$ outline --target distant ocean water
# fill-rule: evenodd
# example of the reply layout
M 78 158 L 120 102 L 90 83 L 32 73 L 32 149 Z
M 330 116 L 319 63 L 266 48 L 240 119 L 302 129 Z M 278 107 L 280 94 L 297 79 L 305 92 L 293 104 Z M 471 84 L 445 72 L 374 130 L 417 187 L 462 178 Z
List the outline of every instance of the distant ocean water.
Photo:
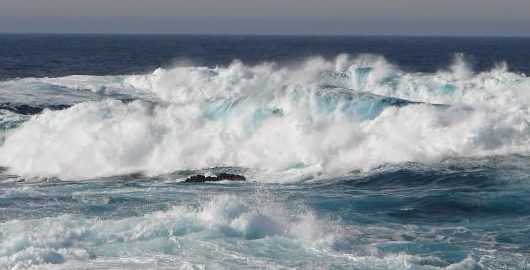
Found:
M 0 269 L 448 269 L 530 269 L 530 77 L 530 38 L 365 37 L 207 36 L 17 35 L 0 35 Z M 246 182 L 184 183 L 185 178 L 196 174 L 217 175 L 223 172 L 244 175 Z

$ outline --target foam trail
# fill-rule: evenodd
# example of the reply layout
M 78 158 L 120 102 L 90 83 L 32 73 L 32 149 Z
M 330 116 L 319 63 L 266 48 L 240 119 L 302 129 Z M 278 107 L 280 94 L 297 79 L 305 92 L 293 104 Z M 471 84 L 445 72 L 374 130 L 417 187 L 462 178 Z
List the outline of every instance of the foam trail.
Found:
M 316 267 L 345 269 L 353 267 L 387 269 L 408 269 L 412 266 L 421 269 L 442 269 L 424 263 L 436 260 L 443 265 L 448 265 L 448 269 L 473 269 L 477 263 L 469 257 L 450 265 L 441 259 L 414 255 L 385 253 L 366 246 L 363 254 L 344 253 L 340 248 L 343 244 L 349 245 L 346 235 L 368 233 L 378 229 L 365 226 L 341 226 L 334 220 L 318 218 L 308 207 L 289 208 L 282 202 L 266 194 L 252 199 L 231 195 L 215 196 L 201 202 L 197 207 L 175 206 L 170 209 L 141 215 L 109 219 L 91 219 L 78 215 L 62 215 L 37 219 L 16 220 L 0 223 L 0 264 L 11 269 L 22 269 L 44 267 L 48 269 L 66 269 L 90 266 L 100 268 L 148 268 L 173 269 L 177 266 L 185 268 L 229 268 L 245 266 L 251 268 L 284 269 L 288 267 L 312 268 Z M 216 256 L 216 260 L 211 260 L 212 253 Z
M 313 248 L 329 250 L 341 235 L 340 227 L 328 221 L 318 219 L 309 209 L 289 210 L 284 204 L 263 197 L 257 201 L 245 201 L 237 196 L 215 196 L 209 199 L 196 208 L 182 206 L 137 217 L 131 217 L 114 220 L 90 220 L 79 216 L 69 215 L 30 220 L 14 220 L 0 224 L 0 231 L 3 237 L 0 241 L 0 264 L 7 267 L 17 269 L 27 268 L 32 266 L 71 263 L 94 260 L 101 254 L 93 254 L 91 247 L 97 246 L 105 257 L 126 257 L 132 255 L 143 255 L 155 250 L 165 250 L 165 254 L 179 254 L 180 260 L 191 260 L 203 263 L 209 261 L 202 257 L 215 252 L 222 259 L 238 253 L 237 246 L 231 246 L 230 241 L 215 244 L 215 239 L 229 237 L 244 241 L 261 240 L 261 244 L 265 249 L 270 244 L 285 242 L 299 245 L 308 252 Z M 190 255 L 180 254 L 182 244 L 195 251 Z M 211 242 L 210 246 L 200 246 L 204 242 Z M 219 245 L 216 250 L 212 250 L 212 245 Z M 219 254 L 219 249 L 225 250 L 223 254 Z
M 0 150 L 0 165 L 9 167 L 13 173 L 27 177 L 58 177 L 64 179 L 82 179 L 138 172 L 154 175 L 187 169 L 200 169 L 221 166 L 251 167 L 265 175 L 283 172 L 298 175 L 338 175 L 357 169 L 369 169 L 385 164 L 411 161 L 431 162 L 450 157 L 523 153 L 530 150 L 530 81 L 526 76 L 509 72 L 502 66 L 487 72 L 473 74 L 458 57 L 451 70 L 430 74 L 404 73 L 380 57 L 367 55 L 354 58 L 342 54 L 335 61 L 313 58 L 296 67 L 281 67 L 268 63 L 251 67 L 237 61 L 225 68 L 181 67 L 155 70 L 152 74 L 116 77 L 111 83 L 115 92 L 156 100 L 161 106 L 141 101 L 126 103 L 114 100 L 91 101 L 82 103 L 62 111 L 46 111 L 10 132 Z M 439 102 L 450 106 L 432 106 Z M 58 84 L 63 80 L 58 77 L 53 83 Z M 72 78 L 65 78 L 70 85 Z

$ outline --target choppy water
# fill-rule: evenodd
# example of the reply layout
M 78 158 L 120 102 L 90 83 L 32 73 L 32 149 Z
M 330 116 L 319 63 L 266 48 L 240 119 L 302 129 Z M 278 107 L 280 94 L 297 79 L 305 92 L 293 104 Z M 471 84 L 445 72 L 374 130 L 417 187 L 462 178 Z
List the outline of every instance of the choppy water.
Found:
M 530 43 L 529 39 L 209 37 L 147 36 L 8 36 L 1 36 L 0 133 L 0 268 L 13 269 L 124 269 L 474 269 L 529 269 L 530 263 L 530 83 L 523 45 Z M 217 174 L 223 172 L 246 175 L 247 183 L 183 183 L 184 178 L 194 174 Z M 42 69 L 23 68 L 31 62 L 43 62 Z M 75 59 L 99 59 L 99 63 L 70 62 Z M 198 54 L 209 61 L 194 61 Z

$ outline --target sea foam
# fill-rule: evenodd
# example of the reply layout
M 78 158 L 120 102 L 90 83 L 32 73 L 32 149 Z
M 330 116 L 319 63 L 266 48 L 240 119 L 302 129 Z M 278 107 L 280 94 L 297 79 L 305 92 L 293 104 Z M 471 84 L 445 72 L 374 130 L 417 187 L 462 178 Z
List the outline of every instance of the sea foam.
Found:
M 530 79 L 523 74 L 510 73 L 504 63 L 488 72 L 474 73 L 461 57 L 457 56 L 452 67 L 432 74 L 403 72 L 380 56 L 366 55 L 355 57 L 341 55 L 331 62 L 317 56 L 297 65 L 281 66 L 271 63 L 249 66 L 237 61 L 226 67 L 178 67 L 155 70 L 152 74 L 141 75 L 96 77 L 92 76 L 34 79 L 40 84 L 64 87 L 73 92 L 88 90 L 105 95 L 104 99 L 73 102 L 73 107 L 59 111 L 46 111 L 8 132 L 0 151 L 0 166 L 9 167 L 11 172 L 29 178 L 56 177 L 63 179 L 84 179 L 140 172 L 151 176 L 181 170 L 229 166 L 255 169 L 263 175 L 282 173 L 308 176 L 335 176 L 354 170 L 366 170 L 389 163 L 413 162 L 434 162 L 448 157 L 496 155 L 530 152 Z M 108 97 L 117 94 L 128 95 L 137 101 L 123 102 Z

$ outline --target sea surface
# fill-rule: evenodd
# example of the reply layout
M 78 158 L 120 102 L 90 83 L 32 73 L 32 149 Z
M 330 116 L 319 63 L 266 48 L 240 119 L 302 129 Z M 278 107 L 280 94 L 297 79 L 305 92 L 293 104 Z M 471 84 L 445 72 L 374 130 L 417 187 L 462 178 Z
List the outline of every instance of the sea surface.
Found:
M 94 35 L 30 35 L 0 34 L 0 269 L 530 269 L 530 59 L 530 38 L 370 37 Z M 229 173 L 246 176 L 245 182 L 186 183 L 184 179 L 195 174 L 214 175 Z

